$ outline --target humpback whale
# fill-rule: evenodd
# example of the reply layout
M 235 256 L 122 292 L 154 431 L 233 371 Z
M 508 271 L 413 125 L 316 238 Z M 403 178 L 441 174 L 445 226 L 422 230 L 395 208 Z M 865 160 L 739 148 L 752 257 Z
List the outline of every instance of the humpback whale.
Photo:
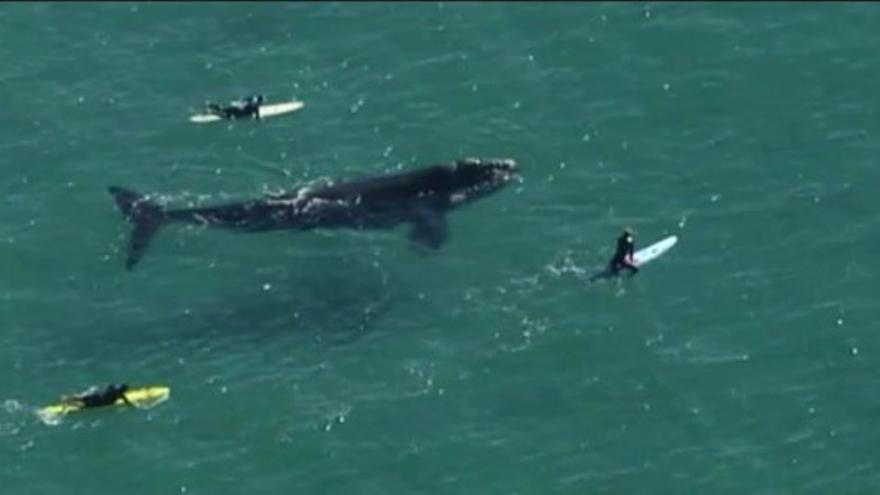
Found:
M 494 193 L 520 175 L 513 159 L 488 159 L 466 158 L 454 162 L 395 173 L 315 186 L 300 187 L 292 191 L 236 203 L 194 208 L 169 209 L 134 191 L 116 186 L 108 187 L 119 209 L 133 227 L 127 250 L 126 269 L 131 270 L 143 256 L 151 240 L 161 226 L 174 222 L 215 226 L 243 232 L 263 232 L 279 230 L 308 230 L 318 228 L 389 229 L 401 224 L 410 224 L 409 239 L 435 250 L 445 243 L 448 235 L 445 214 L 449 211 Z

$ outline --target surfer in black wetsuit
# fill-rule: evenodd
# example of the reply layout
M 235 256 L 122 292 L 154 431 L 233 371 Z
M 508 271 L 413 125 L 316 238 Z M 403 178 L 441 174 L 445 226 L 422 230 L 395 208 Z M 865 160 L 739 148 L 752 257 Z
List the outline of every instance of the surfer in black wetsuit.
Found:
M 80 402 L 84 408 L 106 406 L 114 404 L 118 399 L 122 399 L 127 405 L 132 405 L 124 394 L 129 390 L 129 386 L 125 384 L 118 385 L 114 384 L 110 384 L 103 389 L 98 389 L 94 387 L 81 394 L 62 397 L 62 402 Z
M 615 253 L 609 264 L 609 270 L 612 275 L 618 275 L 621 269 L 628 269 L 633 275 L 639 271 L 633 259 L 634 249 L 634 241 L 632 229 L 626 228 L 617 240 L 617 245 Z
M 264 96 L 259 94 L 237 100 L 232 102 L 227 107 L 222 107 L 218 104 L 210 102 L 206 103 L 206 110 L 210 113 L 217 115 L 225 119 L 234 119 L 248 117 L 259 119 L 259 107 L 264 101 Z

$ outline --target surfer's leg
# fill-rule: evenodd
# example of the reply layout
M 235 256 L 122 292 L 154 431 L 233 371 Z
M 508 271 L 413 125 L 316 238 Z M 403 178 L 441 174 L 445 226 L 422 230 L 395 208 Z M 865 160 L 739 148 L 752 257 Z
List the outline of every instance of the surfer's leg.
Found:
M 224 109 L 224 112 L 227 113 L 227 119 L 236 119 L 248 117 L 250 116 L 250 111 L 246 108 L 242 108 L 231 106 Z
M 621 266 L 620 264 L 615 262 L 611 262 L 608 267 L 608 272 L 609 272 L 611 276 L 616 276 L 619 274 Z

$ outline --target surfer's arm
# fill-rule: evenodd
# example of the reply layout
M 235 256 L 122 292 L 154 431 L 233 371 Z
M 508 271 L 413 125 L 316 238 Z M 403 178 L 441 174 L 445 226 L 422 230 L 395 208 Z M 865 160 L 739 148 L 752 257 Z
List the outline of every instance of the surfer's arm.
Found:
M 624 262 L 631 266 L 635 266 L 634 257 L 634 243 L 629 243 L 627 247 L 626 255 L 624 257 Z
M 634 245 L 630 244 L 628 248 L 627 252 L 623 259 L 624 264 L 630 268 L 633 273 L 636 273 L 638 270 L 637 265 L 634 258 Z

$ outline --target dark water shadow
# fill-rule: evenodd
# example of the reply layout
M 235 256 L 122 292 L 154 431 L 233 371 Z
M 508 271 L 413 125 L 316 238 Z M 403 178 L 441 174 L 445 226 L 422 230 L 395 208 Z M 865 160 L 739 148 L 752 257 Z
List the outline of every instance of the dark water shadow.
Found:
M 100 342 L 87 342 L 74 338 L 64 338 L 53 347 L 58 359 L 74 362 L 93 359 L 125 361 L 125 356 L 156 353 L 158 349 L 167 349 L 177 354 L 191 353 L 203 348 L 220 346 L 255 351 L 278 345 L 303 351 L 352 346 L 381 327 L 382 320 L 394 307 L 399 296 L 405 298 L 405 288 L 400 287 L 391 270 L 368 255 L 321 255 L 308 261 L 309 270 L 292 269 L 282 274 L 274 273 L 272 287 L 243 287 L 240 283 L 216 288 L 199 295 L 182 295 L 177 305 L 164 314 L 140 316 L 135 323 L 126 322 L 110 312 L 99 315 L 94 324 L 106 327 L 100 337 Z

